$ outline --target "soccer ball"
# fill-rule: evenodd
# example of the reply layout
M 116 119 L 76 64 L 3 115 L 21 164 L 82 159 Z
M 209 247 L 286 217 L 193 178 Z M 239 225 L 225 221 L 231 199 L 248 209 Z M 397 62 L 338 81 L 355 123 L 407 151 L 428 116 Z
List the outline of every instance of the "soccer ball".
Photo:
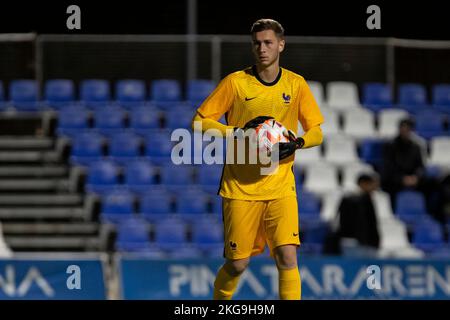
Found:
M 279 142 L 289 142 L 289 136 L 288 129 L 284 127 L 284 125 L 274 119 L 270 119 L 265 121 L 256 127 L 255 131 L 256 141 L 257 148 L 259 152 L 265 152 L 270 155 L 272 151 L 274 145 Z

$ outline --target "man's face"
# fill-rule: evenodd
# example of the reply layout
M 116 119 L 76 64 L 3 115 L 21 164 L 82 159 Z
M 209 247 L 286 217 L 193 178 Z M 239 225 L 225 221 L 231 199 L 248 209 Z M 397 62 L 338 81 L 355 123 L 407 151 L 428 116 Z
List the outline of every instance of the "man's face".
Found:
M 263 30 L 265 31 L 256 32 L 253 36 L 253 52 L 255 56 L 257 63 L 265 67 L 267 67 L 271 65 L 279 60 L 279 54 L 284 50 L 285 41 L 278 38 L 273 30 Z

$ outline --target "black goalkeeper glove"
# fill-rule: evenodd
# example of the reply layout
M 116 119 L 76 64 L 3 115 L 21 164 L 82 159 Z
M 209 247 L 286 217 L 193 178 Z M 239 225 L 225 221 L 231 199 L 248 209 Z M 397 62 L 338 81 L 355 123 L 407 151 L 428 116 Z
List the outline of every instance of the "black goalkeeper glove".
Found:
M 259 125 L 267 120 L 274 119 L 273 117 L 269 116 L 259 116 L 249 121 L 245 124 L 243 128 L 235 127 L 234 129 L 234 133 L 235 137 L 243 137 L 243 134 L 246 130 L 251 129 L 256 129 Z
M 295 137 L 295 135 L 292 131 L 288 130 L 289 136 L 289 142 L 279 142 L 278 144 L 279 160 L 282 160 L 292 155 L 296 150 L 301 148 L 303 147 L 305 142 L 303 138 L 299 137 Z

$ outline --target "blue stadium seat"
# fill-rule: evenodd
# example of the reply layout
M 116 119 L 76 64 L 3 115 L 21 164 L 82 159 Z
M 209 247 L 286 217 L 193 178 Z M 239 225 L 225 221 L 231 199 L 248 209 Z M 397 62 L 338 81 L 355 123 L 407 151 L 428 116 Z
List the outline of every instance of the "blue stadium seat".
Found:
M 116 250 L 122 252 L 140 252 L 144 250 L 151 250 L 151 246 L 149 234 L 150 234 L 149 226 L 146 222 L 141 219 L 133 218 L 135 219 L 129 219 L 123 222 L 117 226 Z
M 144 104 L 147 96 L 145 83 L 143 80 L 129 79 L 125 79 L 116 82 L 115 95 L 117 102 L 122 106 L 128 109 L 135 107 L 140 106 Z
M 117 187 L 119 183 L 119 167 L 112 161 L 103 160 L 94 162 L 89 165 L 87 179 L 86 187 L 86 191 L 90 193 L 96 193 L 101 194 L 107 192 L 109 192 Z
M 198 183 L 204 191 L 212 194 L 217 192 L 220 185 L 220 181 L 222 176 L 223 166 L 219 165 L 203 165 L 196 167 L 197 177 Z
M 9 97 L 12 104 L 17 110 L 22 111 L 39 111 L 40 107 L 40 104 L 38 100 L 38 86 L 36 80 L 21 79 L 11 81 L 9 88 Z
M 181 88 L 180 84 L 177 80 L 169 79 L 161 79 L 157 80 L 152 80 L 150 88 L 150 96 L 151 100 L 159 107 L 163 109 L 168 109 L 178 102 L 182 100 Z
M 169 251 L 168 256 L 172 259 L 198 259 L 203 257 L 203 254 L 201 250 L 197 248 L 193 247 L 191 247 L 187 245 L 187 246 L 179 248 Z
M 58 111 L 58 122 L 56 131 L 58 135 L 67 136 L 72 138 L 81 133 L 87 129 L 89 125 L 89 110 L 81 106 L 66 106 Z
M 138 193 L 144 193 L 148 191 L 148 188 L 156 183 L 155 178 L 155 171 L 153 167 L 149 161 L 143 160 L 136 160 L 127 163 L 125 170 L 124 176 L 125 178 L 124 182 L 126 187 L 132 191 Z
M 150 133 L 154 129 L 160 128 L 160 111 L 154 107 L 144 106 L 140 106 L 142 107 L 137 107 L 130 110 L 130 127 L 137 133 L 142 135 L 146 135 Z
M 420 84 L 414 83 L 404 83 L 399 85 L 398 90 L 398 101 L 399 107 L 406 110 L 410 113 L 414 114 L 426 108 L 428 103 L 427 100 L 426 90 L 424 86 Z
M 316 220 L 317 221 L 306 223 L 300 223 L 301 227 L 300 232 L 301 230 L 303 236 L 301 240 L 302 244 L 302 252 L 308 254 L 313 254 L 317 255 L 322 253 L 323 246 L 326 237 L 330 230 L 327 223 L 322 221 Z
M 176 202 L 177 212 L 180 218 L 186 221 L 195 221 L 203 217 L 206 217 L 208 212 L 208 207 L 209 197 L 202 191 L 191 187 L 189 188 L 185 188 L 184 192 L 179 192 L 176 198 Z
M 195 113 L 189 108 L 185 105 L 178 105 L 173 107 L 165 112 L 166 127 L 173 130 L 178 128 L 191 129 L 191 124 Z
M 375 112 L 377 112 L 383 109 L 390 107 L 393 103 L 392 92 L 391 88 L 388 84 L 382 83 L 366 83 L 363 87 L 363 95 L 362 102 L 365 107 Z
M 92 162 L 100 160 L 103 156 L 103 148 L 104 140 L 103 136 L 95 132 L 83 132 L 73 138 L 72 143 L 71 157 L 70 159 L 72 164 L 87 165 Z
M 302 190 L 298 194 L 298 205 L 299 217 L 301 222 L 307 222 L 308 223 L 312 221 L 320 220 L 321 201 L 314 193 Z
M 112 135 L 120 132 L 124 129 L 125 125 L 124 121 L 126 117 L 126 113 L 124 109 L 116 106 L 106 106 L 103 108 L 99 108 L 94 111 L 94 124 L 96 129 L 101 133 L 107 135 Z
M 72 80 L 66 79 L 53 79 L 51 80 L 47 80 L 45 85 L 44 96 L 47 105 L 52 108 L 58 109 L 75 103 L 75 86 Z
M 192 166 L 186 165 L 173 165 L 170 163 L 165 165 L 160 168 L 161 183 L 165 185 L 169 190 L 173 191 L 184 190 L 188 186 L 192 185 L 194 181 L 193 180 L 193 170 Z
M 432 109 L 424 111 L 422 111 L 416 114 L 415 119 L 415 129 L 418 135 L 419 135 L 426 139 L 430 139 L 437 136 L 441 136 L 446 135 L 444 124 L 445 120 L 445 116 L 441 113 Z
M 149 192 L 143 194 L 140 198 L 139 205 L 139 211 L 142 216 L 148 221 L 153 222 L 164 219 L 168 218 L 169 214 L 173 213 L 172 204 L 172 196 L 168 190 L 161 190 L 157 191 Z
M 134 217 L 135 212 L 134 207 L 134 194 L 125 190 L 114 190 L 106 194 L 101 197 L 101 218 L 103 222 L 107 222 L 118 223 Z
M 437 84 L 439 85 L 434 85 L 432 89 L 432 101 L 434 108 L 449 115 L 450 113 L 450 84 Z
M 197 109 L 200 105 L 209 95 L 215 88 L 216 84 L 213 80 L 196 79 L 194 80 L 189 80 L 187 84 L 187 95 L 186 97 L 190 104 L 194 105 Z
M 412 226 L 418 221 L 424 217 L 428 215 L 425 202 L 425 198 L 423 194 L 419 192 L 415 191 L 402 191 L 397 193 L 395 203 L 395 212 L 400 219 L 406 223 L 408 227 Z
M 176 250 L 182 247 L 186 247 L 188 243 L 187 238 L 187 229 L 186 225 L 183 221 L 176 219 L 164 219 L 166 220 L 159 221 L 154 224 L 154 230 L 155 232 L 154 245 L 164 250 Z
M 383 140 L 373 139 L 366 139 L 361 142 L 361 159 L 365 162 L 372 165 L 377 168 L 381 167 L 383 160 L 383 150 L 385 143 Z
M 192 225 L 192 241 L 194 245 L 202 250 L 214 250 L 218 248 L 223 248 L 223 227 L 220 221 L 215 220 L 211 219 L 201 220 L 193 224 Z
M 426 253 L 430 253 L 435 250 L 440 249 L 446 245 L 444 240 L 444 236 L 442 226 L 431 218 L 421 219 L 421 222 L 416 224 L 413 232 L 412 243 L 418 248 L 426 252 Z
M 146 139 L 145 144 L 145 155 L 148 156 L 155 165 L 160 165 L 167 164 L 170 160 L 173 144 L 171 140 L 171 136 L 170 131 L 164 130 L 157 130 L 145 136 Z
M 88 106 L 88 107 L 93 108 L 106 106 L 109 102 L 111 98 L 110 86 L 108 80 L 96 79 L 89 79 L 81 81 L 80 89 L 80 100 Z
M 134 133 L 129 131 L 124 131 L 111 135 L 109 142 L 109 155 L 111 159 L 123 165 L 130 161 L 133 161 L 140 156 L 140 149 L 142 141 L 142 138 Z
M 212 203 L 212 213 L 218 215 L 218 216 L 222 215 L 222 197 L 216 194 L 217 195 L 212 195 L 210 199 Z M 219 186 L 217 186 L 217 191 L 219 188 Z
M 6 100 L 5 97 L 5 93 L 3 83 L 0 79 L 0 110 L 4 109 L 5 107 L 6 109 L 7 104 L 5 100 Z

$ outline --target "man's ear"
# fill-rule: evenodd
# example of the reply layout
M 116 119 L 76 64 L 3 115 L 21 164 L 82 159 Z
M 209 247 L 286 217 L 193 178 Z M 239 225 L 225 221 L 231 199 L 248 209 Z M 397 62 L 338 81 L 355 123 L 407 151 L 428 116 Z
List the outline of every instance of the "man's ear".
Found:
M 279 50 L 280 54 L 284 49 L 285 45 L 285 41 L 283 38 L 282 40 L 280 40 L 279 46 Z

